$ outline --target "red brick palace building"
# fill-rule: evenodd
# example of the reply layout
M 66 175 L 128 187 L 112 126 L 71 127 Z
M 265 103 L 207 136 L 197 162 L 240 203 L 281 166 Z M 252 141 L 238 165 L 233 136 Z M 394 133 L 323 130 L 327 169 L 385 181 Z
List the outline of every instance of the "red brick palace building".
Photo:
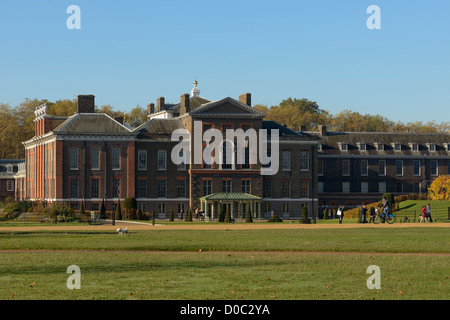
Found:
M 175 214 L 181 211 L 202 209 L 216 219 L 219 211 L 229 209 L 235 218 L 243 217 L 249 205 L 255 218 L 269 217 L 272 211 L 284 218 L 298 218 L 301 214 L 301 205 L 308 205 L 310 218 L 317 210 L 318 177 L 317 172 L 317 148 L 320 139 L 317 135 L 293 131 L 275 122 L 263 120 L 265 114 L 251 106 L 251 94 L 243 94 L 237 99 L 229 97 L 214 101 L 201 97 L 196 82 L 191 94 L 182 94 L 178 104 L 166 104 L 163 97 L 158 98 L 156 105 L 148 104 L 148 121 L 133 129 L 122 119 L 114 119 L 105 114 L 95 112 L 94 95 L 78 95 L 78 113 L 68 117 L 53 117 L 48 115 L 46 105 L 36 108 L 36 128 L 34 137 L 23 143 L 26 150 L 26 197 L 32 200 L 45 200 L 49 202 L 70 202 L 76 209 L 83 200 L 87 210 L 99 210 L 102 200 L 106 200 L 107 210 L 113 210 L 119 201 L 129 198 L 136 198 L 139 207 L 145 212 L 157 212 L 159 218 L 167 218 L 172 210 Z M 221 164 L 209 164 L 205 161 L 195 162 L 196 152 L 190 152 L 190 164 L 174 164 L 171 159 L 171 152 L 178 142 L 170 140 L 174 130 L 183 129 L 189 132 L 191 150 L 195 150 L 195 123 L 201 123 L 201 134 L 212 128 L 220 130 L 224 138 L 219 157 L 232 153 L 234 162 Z M 245 161 L 236 161 L 236 146 L 225 140 L 226 129 L 253 129 L 258 132 L 264 128 L 270 137 L 279 132 L 279 168 L 275 175 L 263 175 L 260 170 L 264 167 L 259 158 L 251 162 L 248 147 L 243 152 Z M 203 150 L 206 140 L 201 140 Z

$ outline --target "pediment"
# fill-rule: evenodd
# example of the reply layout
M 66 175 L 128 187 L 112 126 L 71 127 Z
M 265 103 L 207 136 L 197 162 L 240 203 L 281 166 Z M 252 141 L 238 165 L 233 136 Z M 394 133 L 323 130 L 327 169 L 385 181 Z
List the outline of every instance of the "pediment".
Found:
M 258 110 L 229 97 L 218 101 L 210 102 L 202 105 L 198 108 L 188 113 L 193 117 L 240 117 L 261 118 L 266 117 L 264 113 Z

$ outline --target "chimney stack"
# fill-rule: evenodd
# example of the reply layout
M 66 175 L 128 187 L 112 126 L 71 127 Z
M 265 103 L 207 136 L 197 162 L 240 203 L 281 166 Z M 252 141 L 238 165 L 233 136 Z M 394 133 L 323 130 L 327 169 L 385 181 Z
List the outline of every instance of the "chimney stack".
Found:
M 147 113 L 148 115 L 154 113 L 155 109 L 154 107 L 154 103 L 150 103 L 149 105 L 148 103 L 147 109 Z
M 319 125 L 318 127 L 320 135 L 322 136 L 326 136 L 327 132 L 326 127 L 325 125 Z
M 190 111 L 190 100 L 189 95 L 188 93 L 184 93 L 186 94 L 181 95 L 180 100 L 180 115 L 191 112 Z
M 250 93 L 246 93 L 239 96 L 239 102 L 240 102 L 246 105 L 251 106 L 251 95 Z
M 159 97 L 157 100 L 157 112 L 164 110 L 165 100 L 165 98 L 163 97 Z
M 78 113 L 95 113 L 95 96 L 93 95 L 78 95 Z
M 306 130 L 306 125 L 301 125 L 300 128 L 300 132 L 305 132 Z

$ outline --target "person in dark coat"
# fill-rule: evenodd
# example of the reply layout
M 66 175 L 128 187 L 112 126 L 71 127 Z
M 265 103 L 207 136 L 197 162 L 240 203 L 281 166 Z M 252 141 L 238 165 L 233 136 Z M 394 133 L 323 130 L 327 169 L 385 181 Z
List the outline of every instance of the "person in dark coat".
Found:
M 361 223 L 366 223 L 366 219 L 367 209 L 365 204 L 363 204 L 361 208 Z

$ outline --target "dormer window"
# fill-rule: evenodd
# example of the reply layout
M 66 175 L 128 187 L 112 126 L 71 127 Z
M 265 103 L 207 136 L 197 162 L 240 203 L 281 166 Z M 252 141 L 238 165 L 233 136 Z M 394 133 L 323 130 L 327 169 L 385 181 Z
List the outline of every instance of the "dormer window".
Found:
M 448 152 L 450 152 L 450 143 L 446 143 L 444 144 L 446 148 L 447 153 Z
M 7 165 L 7 173 L 13 173 L 13 166 L 11 165 Z
M 412 151 L 419 151 L 419 147 L 418 143 L 411 143 L 409 144 Z
M 393 143 L 393 147 L 394 151 L 401 151 L 401 144 L 399 143 Z
M 367 145 L 368 144 L 362 142 L 358 143 L 360 151 L 367 151 Z
M 348 151 L 348 143 L 344 142 L 340 142 L 339 144 L 341 152 L 342 151 Z
M 318 146 L 318 151 L 321 152 L 323 151 L 323 144 L 319 143 Z
M 427 145 L 430 152 L 435 152 L 436 150 L 436 144 L 432 143 L 428 143 Z
M 384 143 L 380 142 L 378 142 L 377 144 L 376 142 L 377 150 L 378 151 L 384 151 Z

